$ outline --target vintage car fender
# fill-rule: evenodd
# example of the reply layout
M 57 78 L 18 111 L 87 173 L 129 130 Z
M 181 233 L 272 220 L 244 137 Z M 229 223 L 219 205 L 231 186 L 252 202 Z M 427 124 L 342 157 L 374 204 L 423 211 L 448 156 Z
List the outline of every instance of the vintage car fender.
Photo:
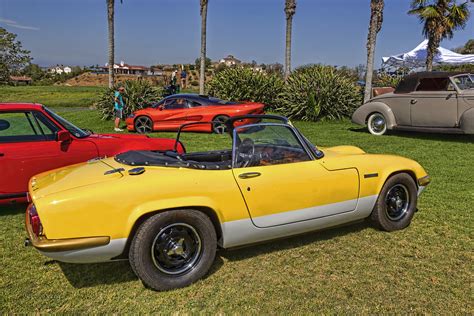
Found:
M 466 110 L 462 115 L 460 119 L 460 127 L 462 131 L 466 134 L 474 134 L 474 107 L 470 109 Z
M 352 122 L 356 124 L 362 125 L 366 125 L 368 117 L 373 113 L 377 112 L 383 114 L 386 120 L 387 126 L 388 129 L 392 129 L 396 124 L 396 120 L 394 115 L 390 107 L 385 104 L 381 102 L 368 102 L 359 107 L 352 115 Z

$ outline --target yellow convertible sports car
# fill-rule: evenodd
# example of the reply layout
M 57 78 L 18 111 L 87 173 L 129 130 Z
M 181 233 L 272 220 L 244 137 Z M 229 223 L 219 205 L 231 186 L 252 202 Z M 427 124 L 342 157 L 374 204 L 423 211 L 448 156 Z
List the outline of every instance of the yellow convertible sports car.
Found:
M 249 115 L 228 119 L 225 127 L 232 140 L 232 148 L 215 151 L 179 153 L 175 151 L 160 152 L 146 151 L 130 151 L 111 158 L 96 160 L 39 174 L 31 179 L 29 185 L 30 204 L 26 212 L 27 245 L 30 244 L 46 256 L 60 261 L 82 263 L 129 259 L 132 268 L 144 284 L 156 290 L 167 290 L 188 285 L 204 276 L 212 265 L 217 248 L 230 248 L 312 231 L 368 218 L 381 229 L 388 231 L 403 229 L 409 225 L 416 210 L 418 195 L 430 181 L 424 169 L 416 161 L 396 156 L 367 154 L 357 147 L 343 146 L 322 149 L 314 146 L 283 117 L 268 115 Z M 241 123 L 244 119 L 249 123 L 241 126 L 234 126 L 234 122 Z M 180 142 L 180 132 L 177 133 L 176 148 Z

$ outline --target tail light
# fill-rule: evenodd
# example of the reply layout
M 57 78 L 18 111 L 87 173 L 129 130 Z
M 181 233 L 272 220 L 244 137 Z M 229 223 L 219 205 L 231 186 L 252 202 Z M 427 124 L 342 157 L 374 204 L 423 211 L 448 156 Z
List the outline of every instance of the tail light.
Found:
M 30 224 L 32 228 L 33 233 L 38 237 L 42 235 L 43 235 L 43 228 L 38 214 L 36 208 L 34 204 L 30 204 L 28 208 L 28 212 Z

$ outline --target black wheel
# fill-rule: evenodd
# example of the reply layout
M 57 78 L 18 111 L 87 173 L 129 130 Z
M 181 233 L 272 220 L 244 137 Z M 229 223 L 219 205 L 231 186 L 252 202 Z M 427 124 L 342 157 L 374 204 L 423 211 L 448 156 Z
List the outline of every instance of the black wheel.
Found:
M 217 115 L 213 120 L 213 132 L 217 134 L 223 134 L 228 131 L 227 130 L 225 123 L 229 118 L 228 116 L 224 115 Z
M 387 131 L 387 126 L 386 119 L 383 114 L 379 113 L 374 113 L 369 116 L 367 123 L 368 129 L 371 134 L 379 136 L 385 134 Z
M 380 229 L 387 231 L 392 231 L 406 228 L 410 224 L 416 209 L 417 201 L 417 187 L 412 177 L 405 173 L 401 173 L 391 176 L 385 183 L 381 191 L 371 215 L 371 219 Z
M 187 286 L 201 278 L 206 274 L 214 261 L 217 244 L 215 229 L 207 215 L 195 210 L 173 210 L 154 215 L 142 223 L 133 239 L 130 247 L 129 258 L 132 269 L 145 285 L 155 290 L 164 291 Z
M 149 133 L 153 131 L 153 123 L 151 119 L 149 117 L 145 116 L 140 116 L 135 119 L 134 127 L 135 125 L 135 130 L 139 133 Z

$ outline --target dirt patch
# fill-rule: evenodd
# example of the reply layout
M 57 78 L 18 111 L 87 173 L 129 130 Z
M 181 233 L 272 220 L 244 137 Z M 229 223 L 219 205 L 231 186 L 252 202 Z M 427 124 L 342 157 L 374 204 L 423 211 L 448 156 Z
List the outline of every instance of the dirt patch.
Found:
M 61 85 L 72 86 L 101 86 L 108 87 L 108 74 L 84 73 L 80 75 L 72 78 L 61 84 Z M 127 80 L 144 80 L 148 81 L 154 85 L 163 85 L 163 77 L 150 76 L 124 75 L 120 74 L 115 76 L 115 82 L 123 82 Z

